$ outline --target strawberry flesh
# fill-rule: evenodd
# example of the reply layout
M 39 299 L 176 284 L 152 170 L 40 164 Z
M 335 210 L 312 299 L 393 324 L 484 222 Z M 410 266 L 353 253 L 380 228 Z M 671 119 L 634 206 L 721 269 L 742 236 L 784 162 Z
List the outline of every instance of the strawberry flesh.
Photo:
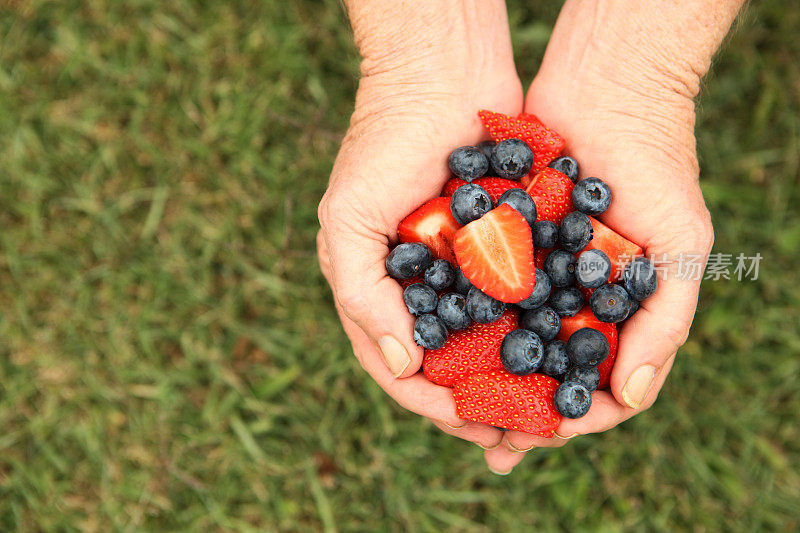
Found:
M 476 220 L 457 230 L 453 247 L 458 264 L 466 278 L 476 287 L 493 298 L 508 303 L 516 303 L 528 297 L 533 290 L 535 283 L 535 271 L 533 261 L 533 246 L 530 228 L 523 216 L 507 204 L 503 204 Z
M 405 218 L 398 226 L 398 235 L 401 242 L 418 242 L 427 245 L 436 257 L 455 264 L 455 258 L 452 248 L 455 235 L 460 226 L 453 216 L 450 210 L 450 199 L 445 197 L 437 197 L 427 202 Z
M 612 265 L 612 269 L 609 282 L 615 282 L 621 278 L 624 268 L 634 257 L 643 256 L 643 251 L 641 247 L 618 234 L 598 220 L 592 217 L 589 217 L 593 230 L 593 236 L 591 240 L 584 250 L 595 249 L 603 251 L 610 259 Z
M 456 383 L 453 391 L 458 417 L 512 430 L 516 430 L 548 438 L 553 436 L 561 420 L 561 416 L 557 411 L 554 404 L 554 394 L 559 385 L 558 381 L 548 376 L 536 373 L 523 376 L 511 375 L 503 369 L 494 371 L 474 374 Z
M 486 372 L 503 368 L 500 358 L 500 348 L 505 335 L 518 328 L 518 314 L 516 310 L 508 310 L 497 320 L 489 324 L 474 323 L 465 330 L 451 332 L 444 347 L 437 350 L 425 350 L 423 362 L 423 372 L 428 380 L 439 385 L 450 387 L 457 381 L 477 372 Z

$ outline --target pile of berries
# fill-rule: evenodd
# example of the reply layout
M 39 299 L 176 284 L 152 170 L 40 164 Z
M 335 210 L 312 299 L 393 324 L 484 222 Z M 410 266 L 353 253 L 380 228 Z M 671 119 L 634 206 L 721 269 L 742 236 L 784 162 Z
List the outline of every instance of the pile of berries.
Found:
M 452 388 L 459 416 L 498 427 L 551 437 L 563 417 L 578 418 L 589 412 L 592 391 L 608 387 L 617 351 L 617 325 L 630 318 L 639 308 L 639 302 L 651 296 L 657 288 L 656 270 L 640 248 L 594 218 L 609 209 L 613 192 L 603 180 L 592 176 L 579 180 L 578 162 L 561 154 L 565 140 L 532 115 L 508 116 L 483 110 L 478 114 L 493 140 L 453 150 L 447 163 L 454 177 L 446 183 L 441 196 L 428 201 L 403 220 L 397 229 L 401 243 L 386 257 L 386 271 L 404 287 L 404 302 L 415 317 L 414 340 L 425 349 L 423 372 L 434 383 Z

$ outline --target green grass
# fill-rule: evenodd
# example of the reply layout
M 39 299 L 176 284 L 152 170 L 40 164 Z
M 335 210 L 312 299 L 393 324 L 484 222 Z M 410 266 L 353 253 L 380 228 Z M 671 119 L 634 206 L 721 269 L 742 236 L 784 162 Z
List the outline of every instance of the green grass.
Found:
M 339 2 L 126 1 L 0 1 L 0 530 L 89 531 L 183 530 L 500 531 L 506 530 L 789 531 L 800 528 L 800 339 L 797 335 L 800 169 L 800 15 L 789 0 L 753 2 L 705 83 L 697 127 L 704 186 L 716 225 L 716 251 L 763 253 L 760 281 L 706 283 L 692 334 L 656 407 L 612 432 L 578 439 L 562 450 L 537 450 L 507 479 L 489 474 L 478 447 L 452 439 L 394 404 L 360 370 L 339 327 L 314 256 L 316 208 L 350 114 L 358 61 Z M 558 5 L 529 6 L 510 4 L 520 72 L 529 81 L 545 47 Z

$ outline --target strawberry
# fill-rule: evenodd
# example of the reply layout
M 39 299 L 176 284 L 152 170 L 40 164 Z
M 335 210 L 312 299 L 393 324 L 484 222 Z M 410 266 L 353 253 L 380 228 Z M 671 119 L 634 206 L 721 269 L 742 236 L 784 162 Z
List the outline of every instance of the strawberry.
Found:
M 535 271 L 533 261 L 533 247 L 530 227 L 523 216 L 507 204 L 503 204 L 461 228 L 456 233 L 453 247 L 457 261 L 463 273 L 472 284 L 488 295 L 498 300 L 509 303 L 516 303 L 528 297 L 533 290 L 535 283 Z
M 397 281 L 403 289 L 404 290 L 415 283 L 425 283 L 425 278 L 420 274 L 419 276 L 415 276 L 409 279 L 398 279 Z
M 534 162 L 532 171 L 535 173 L 542 170 L 561 153 L 565 145 L 565 140 L 554 131 L 546 126 L 535 115 L 522 113 L 515 118 L 510 116 L 481 109 L 478 114 L 484 126 L 488 131 L 493 139 L 498 142 L 510 138 L 518 138 L 526 142 L 534 152 Z
M 493 202 L 496 204 L 500 196 L 508 190 L 515 188 L 522 188 L 522 187 L 519 181 L 493 177 L 478 178 L 472 182 L 480 186 L 487 191 Z
M 405 218 L 398 226 L 398 234 L 401 242 L 419 242 L 427 245 L 437 258 L 445 259 L 454 264 L 455 260 L 452 249 L 453 240 L 456 232 L 460 227 L 450 211 L 450 199 L 445 197 L 437 197 L 427 202 Z
M 554 404 L 554 394 L 559 385 L 558 381 L 548 376 L 536 373 L 523 376 L 511 375 L 502 369 L 483 373 L 477 373 L 457 382 L 454 388 L 454 395 L 458 417 L 512 430 L 517 430 L 549 438 L 553 436 L 561 420 L 561 416 L 557 411 Z
M 600 373 L 600 383 L 598 388 L 605 388 L 609 386 L 611 373 L 613 368 L 617 353 L 618 343 L 618 337 L 616 325 L 612 323 L 606 323 L 600 322 L 595 316 L 587 305 L 572 317 L 561 317 L 561 329 L 557 338 L 565 342 L 567 342 L 572 334 L 580 328 L 587 327 L 600 331 L 608 340 L 610 349 L 608 357 L 597 367 Z
M 457 188 L 468 183 L 466 181 L 458 178 L 450 178 L 446 183 L 440 195 L 446 197 L 451 197 Z
M 591 296 L 595 289 L 593 288 L 588 288 L 578 285 L 577 287 L 579 290 L 583 295 L 587 302 L 590 300 Z
M 563 218 L 574 209 L 571 196 L 574 185 L 567 175 L 549 167 L 534 175 L 526 189 L 533 199 L 537 208 L 537 221 L 548 220 L 560 225 Z
M 497 320 L 489 324 L 474 323 L 464 330 L 450 332 L 447 342 L 443 348 L 436 350 L 425 350 L 423 362 L 423 372 L 428 380 L 439 385 L 450 387 L 457 381 L 477 372 L 486 372 L 503 368 L 500 358 L 500 348 L 505 335 L 518 328 L 518 314 L 516 310 L 508 310 Z
M 609 258 L 612 264 L 612 271 L 608 282 L 615 282 L 620 278 L 627 263 L 635 257 L 643 255 L 642 248 L 618 234 L 610 228 L 594 218 L 589 217 L 593 228 L 593 238 L 584 250 L 593 249 L 597 249 L 603 251 Z
M 544 270 L 544 263 L 546 259 L 550 252 L 554 250 L 554 248 L 537 248 L 534 252 L 534 260 L 535 268 L 539 268 L 540 270 Z

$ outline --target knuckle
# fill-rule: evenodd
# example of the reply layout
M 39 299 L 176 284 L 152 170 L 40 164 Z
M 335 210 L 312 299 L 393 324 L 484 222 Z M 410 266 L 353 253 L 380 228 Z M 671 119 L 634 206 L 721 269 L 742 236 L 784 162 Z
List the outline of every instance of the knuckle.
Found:
M 369 299 L 365 296 L 365 292 L 357 287 L 345 286 L 338 289 L 337 294 L 337 300 L 343 312 L 353 321 L 359 323 L 361 318 L 367 314 L 371 306 Z

